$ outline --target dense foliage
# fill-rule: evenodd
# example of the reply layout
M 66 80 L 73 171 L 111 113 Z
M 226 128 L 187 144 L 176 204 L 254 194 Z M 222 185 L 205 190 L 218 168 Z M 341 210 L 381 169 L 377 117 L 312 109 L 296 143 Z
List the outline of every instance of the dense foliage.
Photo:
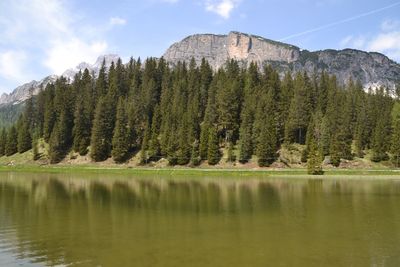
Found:
M 193 59 L 189 64 L 179 63 L 171 69 L 163 59 L 148 58 L 143 65 L 140 60 L 132 60 L 124 66 L 120 60 L 108 69 L 103 65 L 96 79 L 87 70 L 77 75 L 70 85 L 64 77 L 49 85 L 36 97 L 28 102 L 17 123 L 0 134 L 0 155 L 9 155 L 25 151 L 37 144 L 37 139 L 42 138 L 49 143 L 49 156 L 52 163 L 60 162 L 71 149 L 82 155 L 89 154 L 94 161 L 102 161 L 111 157 L 119 164 L 138 154 L 142 165 L 165 157 L 171 165 L 198 165 L 205 160 L 211 165 L 218 164 L 226 151 L 228 161 L 245 163 L 253 158 L 261 166 L 268 166 L 279 158 L 279 151 L 284 144 L 298 143 L 306 145 L 301 159 L 308 164 L 309 173 L 322 174 L 321 164 L 326 155 L 336 167 L 342 159 L 351 159 L 355 156 L 362 157 L 367 149 L 372 149 L 372 160 L 377 161 L 387 160 L 391 154 L 394 163 L 399 166 L 400 150 L 400 104 L 383 88 L 366 93 L 360 84 L 350 81 L 342 88 L 334 77 L 322 72 L 311 77 L 304 73 L 287 73 L 283 78 L 270 66 L 261 69 L 254 63 L 246 69 L 240 68 L 238 62 L 231 60 L 222 68 L 214 72 L 205 60 L 197 67 Z

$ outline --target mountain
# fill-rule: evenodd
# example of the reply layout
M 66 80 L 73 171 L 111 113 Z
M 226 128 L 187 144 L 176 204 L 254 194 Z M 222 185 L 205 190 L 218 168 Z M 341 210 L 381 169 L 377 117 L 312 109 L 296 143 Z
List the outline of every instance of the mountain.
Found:
M 8 105 L 15 105 L 23 102 L 27 99 L 32 95 L 37 95 L 41 90 L 45 88 L 47 84 L 55 82 L 59 76 L 55 75 L 51 75 L 46 77 L 39 81 L 34 80 L 28 83 L 24 84 L 20 86 L 15 89 L 9 94 L 4 93 L 0 98 L 0 108 Z M 62 74 L 68 81 L 72 82 L 76 74 L 80 71 L 83 71 L 86 67 L 96 78 L 98 74 L 104 59 L 105 65 L 108 69 L 112 62 L 117 62 L 119 56 L 114 54 L 109 54 L 98 57 L 95 63 L 91 64 L 84 62 L 81 63 L 74 68 L 68 69 Z
M 382 85 L 393 89 L 400 81 L 400 65 L 382 54 L 374 52 L 367 52 L 353 49 L 335 50 L 331 49 L 311 52 L 292 45 L 263 38 L 259 36 L 237 32 L 231 32 L 227 35 L 201 34 L 190 35 L 181 41 L 174 44 L 164 53 L 163 57 L 172 65 L 180 61 L 189 62 L 193 57 L 199 65 L 204 57 L 214 69 L 222 67 L 228 59 L 237 59 L 243 67 L 248 66 L 252 61 L 257 62 L 259 66 L 270 63 L 282 75 L 287 71 L 305 71 L 311 76 L 315 70 L 320 73 L 323 69 L 329 74 L 334 74 L 342 85 L 351 79 L 360 81 L 366 89 L 370 87 L 375 88 Z M 57 75 L 50 75 L 39 81 L 33 81 L 20 86 L 15 89 L 9 94 L 3 94 L 0 98 L 0 106 L 22 103 L 31 95 L 35 95 L 50 82 L 54 82 L 58 77 Z M 118 60 L 119 55 L 111 54 L 99 57 L 94 64 L 83 62 L 73 68 L 66 70 L 62 75 L 72 82 L 76 73 L 87 68 L 96 77 L 104 59 L 107 67 Z
M 309 74 L 313 74 L 315 70 L 320 73 L 323 70 L 330 74 L 336 75 L 338 81 L 342 84 L 347 83 L 351 77 L 354 80 L 358 80 L 363 84 L 364 88 L 375 88 L 382 85 L 394 89 L 396 84 L 400 82 L 400 65 L 382 54 L 374 52 L 366 52 L 352 49 L 336 50 L 331 49 L 312 52 L 306 50 L 302 50 L 298 47 L 257 36 L 238 32 L 231 32 L 227 35 L 203 34 L 190 35 L 181 41 L 174 44 L 167 50 L 163 56 L 170 63 L 175 64 L 179 61 L 189 62 L 193 57 L 198 65 L 204 57 L 214 69 L 221 67 L 229 59 L 235 59 L 239 61 L 242 66 L 248 66 L 252 61 L 257 62 L 260 67 L 266 64 L 270 64 L 279 71 L 282 75 L 287 71 L 295 71 L 293 72 L 305 71 Z

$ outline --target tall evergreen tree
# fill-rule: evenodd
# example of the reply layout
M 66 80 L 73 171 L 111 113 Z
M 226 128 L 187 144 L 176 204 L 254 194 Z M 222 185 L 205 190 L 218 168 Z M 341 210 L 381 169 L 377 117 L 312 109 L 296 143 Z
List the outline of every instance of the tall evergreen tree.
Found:
M 308 174 L 315 175 L 321 175 L 323 174 L 322 165 L 322 155 L 321 151 L 318 147 L 316 141 L 312 136 L 311 139 L 309 143 L 309 150 L 307 164 L 307 170 Z
M 398 121 L 396 121 L 394 127 L 394 129 L 392 135 L 391 151 L 392 155 L 392 160 L 393 164 L 397 167 L 400 167 L 400 122 Z
M 274 116 L 273 103 L 273 93 L 270 89 L 260 100 L 257 109 L 255 124 L 257 135 L 257 139 L 256 154 L 258 158 L 258 163 L 260 167 L 264 167 L 268 166 L 275 161 L 276 157 L 277 145 L 277 132 L 276 121 Z
M 312 109 L 312 88 L 310 84 L 308 76 L 304 73 L 305 74 L 298 73 L 294 81 L 294 95 L 291 102 L 287 122 L 285 128 L 285 138 L 286 142 L 294 142 L 304 144 L 306 136 L 306 132 L 311 115 Z
M 18 152 L 17 141 L 18 134 L 15 126 L 12 126 L 9 130 L 7 134 L 7 140 L 6 144 L 5 151 L 6 156 L 10 156 Z
M 6 155 L 6 151 L 7 137 L 7 132 L 5 128 L 3 126 L 0 136 L 0 157 Z
M 113 136 L 112 143 L 112 155 L 114 159 L 117 163 L 121 163 L 127 160 L 129 153 L 129 142 L 128 119 L 126 111 L 126 104 L 122 97 L 118 101 L 117 112 L 116 123 Z
M 219 143 L 218 132 L 216 126 L 212 126 L 209 130 L 208 145 L 207 156 L 208 164 L 211 165 L 215 165 L 219 162 L 220 158 Z
M 100 98 L 99 102 L 96 108 L 95 117 L 93 125 L 91 139 L 90 152 L 91 158 L 95 161 L 103 161 L 107 159 L 111 154 L 114 123 L 113 117 L 111 114 L 116 111 L 113 110 L 114 103 L 111 102 L 115 101 L 107 95 Z
M 19 129 L 18 130 L 18 138 L 17 136 L 18 144 L 18 151 L 19 153 L 23 153 L 32 148 L 32 140 L 30 131 L 29 120 L 27 119 L 27 115 L 25 115 L 24 117 L 23 115 L 22 123 Z

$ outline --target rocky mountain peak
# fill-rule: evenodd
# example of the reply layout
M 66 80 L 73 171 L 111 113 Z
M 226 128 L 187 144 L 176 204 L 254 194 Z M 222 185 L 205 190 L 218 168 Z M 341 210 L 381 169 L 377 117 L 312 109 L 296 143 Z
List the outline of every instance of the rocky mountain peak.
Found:
M 188 36 L 181 41 L 174 44 L 167 50 L 163 56 L 169 63 L 173 65 L 180 61 L 189 62 L 193 57 L 198 65 L 201 63 L 202 57 L 206 59 L 214 69 L 218 69 L 224 65 L 228 59 L 236 59 L 244 67 L 248 66 L 251 62 L 255 62 L 261 67 L 266 64 L 270 64 L 279 71 L 282 77 L 286 71 L 296 72 L 305 71 L 310 75 L 324 71 L 330 74 L 337 76 L 339 83 L 343 84 L 351 79 L 360 81 L 366 88 L 370 87 L 387 86 L 393 90 L 396 84 L 400 82 L 400 65 L 380 53 L 363 51 L 351 49 L 337 50 L 330 49 L 312 52 L 304 50 L 292 45 L 271 40 L 255 35 L 232 31 L 228 35 L 199 34 Z
M 16 88 L 9 94 L 5 93 L 1 95 L 0 100 L 0 105 L 15 104 L 21 103 L 27 99 L 32 95 L 36 95 L 43 89 L 50 83 L 55 82 L 59 76 L 55 75 L 50 75 L 39 81 L 32 81 L 28 83 L 22 85 Z M 99 56 L 94 64 L 90 64 L 85 62 L 80 63 L 76 67 L 66 70 L 61 76 L 65 77 L 69 82 L 73 81 L 75 76 L 79 71 L 83 71 L 87 68 L 96 78 L 98 74 L 104 59 L 105 63 L 105 67 L 108 69 L 111 65 L 112 62 L 116 63 L 120 57 L 115 54 L 109 54 L 107 55 Z

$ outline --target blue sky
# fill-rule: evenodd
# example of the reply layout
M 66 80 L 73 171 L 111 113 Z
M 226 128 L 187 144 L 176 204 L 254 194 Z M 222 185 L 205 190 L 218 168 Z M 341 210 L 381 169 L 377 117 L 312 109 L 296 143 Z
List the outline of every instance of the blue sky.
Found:
M 50 74 L 59 74 L 83 61 L 93 63 L 100 54 L 117 53 L 125 60 L 131 56 L 137 57 L 160 56 L 174 42 L 194 33 L 213 33 L 224 34 L 232 30 L 255 34 L 271 39 L 284 41 L 308 50 L 353 48 L 381 52 L 400 63 L 400 1 L 386 0 L 375 1 L 361 0 L 350 1 L 340 0 L 144 0 L 97 1 L 88 0 L 0 0 L 0 93 L 10 92 L 17 86 L 34 79 L 38 80 Z

